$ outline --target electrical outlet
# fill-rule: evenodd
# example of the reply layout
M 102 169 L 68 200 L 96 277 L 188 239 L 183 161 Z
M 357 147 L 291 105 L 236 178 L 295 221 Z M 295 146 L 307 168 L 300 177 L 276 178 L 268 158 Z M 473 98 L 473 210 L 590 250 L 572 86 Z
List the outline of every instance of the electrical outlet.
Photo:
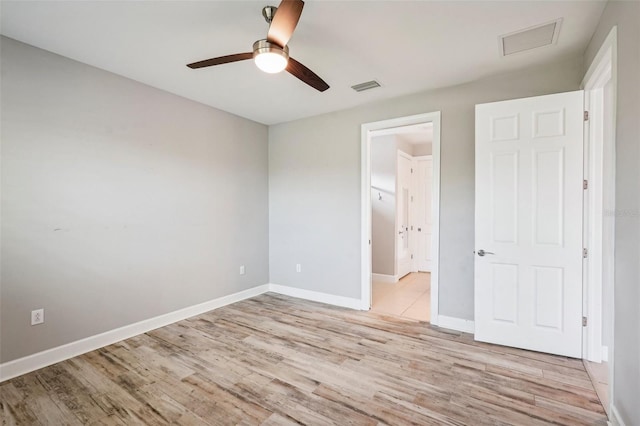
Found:
M 242 265 L 240 267 L 240 275 L 244 275 L 245 273 L 245 267 L 246 266 Z
M 31 326 L 36 325 L 44 323 L 44 309 L 39 309 L 31 311 Z
M 301 271 L 301 264 L 296 264 L 296 272 L 300 273 Z

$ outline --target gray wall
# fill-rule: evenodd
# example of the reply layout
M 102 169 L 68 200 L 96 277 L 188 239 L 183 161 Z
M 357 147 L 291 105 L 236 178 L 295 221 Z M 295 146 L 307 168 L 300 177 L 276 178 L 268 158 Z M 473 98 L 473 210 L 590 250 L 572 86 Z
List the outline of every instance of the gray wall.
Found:
M 441 157 L 440 314 L 473 320 L 474 181 L 474 104 L 566 91 L 577 90 L 582 77 L 582 57 L 562 61 L 452 87 L 400 97 L 351 109 L 276 125 L 269 127 L 269 151 L 270 273 L 272 282 L 346 297 L 360 298 L 360 198 L 360 125 L 364 123 L 434 111 L 442 111 Z M 295 263 L 304 263 L 303 273 L 295 273 Z
M 393 276 L 396 272 L 395 251 L 396 187 L 397 153 L 398 149 L 395 135 L 386 135 L 371 138 L 371 172 L 372 228 L 372 272 Z M 378 194 L 383 198 L 379 199 Z
M 640 2 L 609 1 L 602 16 L 594 36 L 585 54 L 585 67 L 591 63 L 610 30 L 616 24 L 618 28 L 617 69 L 616 175 L 616 204 L 615 277 L 614 298 L 615 312 L 614 345 L 614 404 L 626 425 L 640 425 L 640 288 L 639 284 L 640 266 Z
M 268 132 L 267 127 L 3 37 L 1 41 L 2 176 L 1 339 L 0 358 L 3 362 L 268 282 Z M 44 307 L 46 324 L 30 327 L 30 310 Z M 246 265 L 246 275 L 239 276 L 240 264 Z

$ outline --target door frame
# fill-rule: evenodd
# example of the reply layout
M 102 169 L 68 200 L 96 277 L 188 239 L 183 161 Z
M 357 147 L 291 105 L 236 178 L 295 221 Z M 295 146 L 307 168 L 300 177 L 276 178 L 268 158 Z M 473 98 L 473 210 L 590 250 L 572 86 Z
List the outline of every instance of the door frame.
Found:
M 602 318 L 603 290 L 607 285 L 614 300 L 614 280 L 615 212 L 606 212 L 603 194 L 610 194 L 612 205 L 615 205 L 615 160 L 617 79 L 617 27 L 613 26 L 589 67 L 580 87 L 585 91 L 585 111 L 589 111 L 589 120 L 585 122 L 585 166 L 585 177 L 590 183 L 585 195 L 584 213 L 585 221 L 585 246 L 589 251 L 589 256 L 585 259 L 583 303 L 583 311 L 588 320 L 583 335 L 583 359 L 594 362 L 609 361 L 609 401 L 613 401 L 614 313 L 611 316 L 611 340 L 608 348 L 602 347 Z M 611 81 L 611 109 L 604 109 L 603 87 Z M 612 123 L 607 135 L 603 124 L 607 118 Z M 602 219 L 607 215 L 613 215 L 605 226 Z M 611 236 L 607 246 L 603 237 L 604 233 Z M 607 275 L 603 276 L 603 265 L 608 265 Z M 614 302 L 609 308 L 614 309 Z
M 433 157 L 431 153 L 427 155 L 413 156 L 413 164 L 414 170 L 417 170 L 417 162 L 421 160 L 432 160 L 432 175 L 433 173 Z M 414 253 L 419 253 L 419 247 L 417 235 L 417 231 L 413 229 L 414 235 L 413 239 L 414 245 L 413 247 Z M 416 256 L 414 259 L 414 271 L 417 272 L 420 270 L 418 257 Z M 418 180 L 417 174 L 415 175 L 413 184 L 415 189 L 419 185 Z M 412 203 L 412 209 L 413 217 L 416 217 L 416 207 Z M 432 188 L 430 188 L 430 193 L 432 192 Z
M 400 220 L 399 210 L 400 202 L 399 204 L 400 190 L 399 180 L 400 170 L 400 158 L 402 157 L 406 159 L 410 162 L 410 168 L 413 169 L 413 156 L 401 150 L 396 150 L 396 177 L 395 181 L 396 199 L 396 203 L 394 227 L 394 252 L 395 276 L 397 280 L 413 272 L 414 272 L 415 260 L 413 256 L 409 259 L 409 273 L 403 275 L 400 269 L 399 244 L 399 239 L 398 228 Z M 409 223 L 413 223 L 413 205 L 411 201 L 413 197 L 413 176 L 411 173 L 409 184 L 409 201 L 407 205 L 407 215 Z M 411 254 L 414 251 L 412 229 L 409 229 L 406 234 L 409 239 L 408 250 Z
M 420 124 L 432 123 L 433 127 L 432 155 L 433 161 L 432 200 L 432 251 L 433 259 L 431 275 L 431 299 L 430 324 L 438 325 L 439 274 L 440 196 L 440 148 L 441 114 L 439 110 L 434 112 L 426 113 L 361 124 L 361 309 L 368 311 L 371 307 L 372 283 L 372 258 L 371 243 L 372 233 L 371 202 L 371 132 L 381 130 Z

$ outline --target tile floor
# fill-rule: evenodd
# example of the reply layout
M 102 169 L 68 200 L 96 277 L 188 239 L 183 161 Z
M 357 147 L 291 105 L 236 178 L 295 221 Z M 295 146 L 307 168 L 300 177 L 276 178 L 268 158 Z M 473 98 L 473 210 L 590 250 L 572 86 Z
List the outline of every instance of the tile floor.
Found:
M 422 272 L 412 273 L 404 277 L 397 283 L 388 283 L 373 281 L 372 294 L 372 311 L 382 313 L 423 321 L 430 321 L 430 273 Z

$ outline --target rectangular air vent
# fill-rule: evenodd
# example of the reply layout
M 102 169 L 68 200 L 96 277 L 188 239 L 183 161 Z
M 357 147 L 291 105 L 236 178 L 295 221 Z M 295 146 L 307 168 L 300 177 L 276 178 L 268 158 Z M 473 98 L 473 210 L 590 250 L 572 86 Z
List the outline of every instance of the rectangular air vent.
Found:
M 511 33 L 499 36 L 500 52 L 502 56 L 505 56 L 537 48 L 554 44 L 556 43 L 562 21 L 562 18 L 558 20 Z
M 360 92 L 378 87 L 382 87 L 381 86 L 377 81 L 373 80 L 352 86 L 351 87 L 352 89 L 358 92 Z

